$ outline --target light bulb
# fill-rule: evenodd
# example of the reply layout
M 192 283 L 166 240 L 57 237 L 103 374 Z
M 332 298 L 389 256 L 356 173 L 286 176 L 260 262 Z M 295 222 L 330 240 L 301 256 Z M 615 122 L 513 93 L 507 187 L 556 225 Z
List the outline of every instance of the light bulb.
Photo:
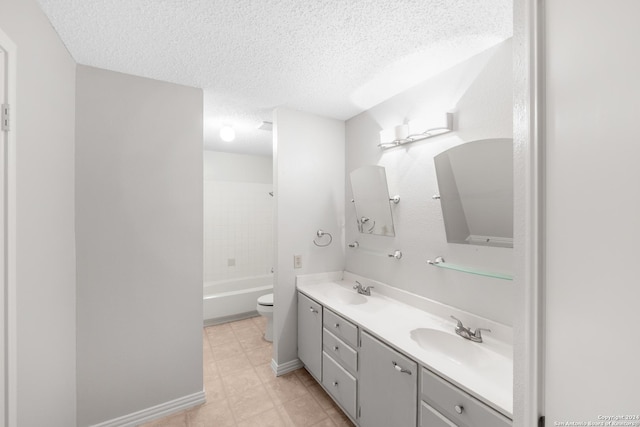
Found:
M 220 136 L 222 140 L 226 142 L 230 142 L 234 140 L 236 135 L 235 134 L 235 130 L 230 126 L 223 126 L 220 130 Z
M 395 139 L 398 140 L 402 140 L 406 139 L 409 134 L 409 129 L 408 125 L 404 124 L 395 127 Z

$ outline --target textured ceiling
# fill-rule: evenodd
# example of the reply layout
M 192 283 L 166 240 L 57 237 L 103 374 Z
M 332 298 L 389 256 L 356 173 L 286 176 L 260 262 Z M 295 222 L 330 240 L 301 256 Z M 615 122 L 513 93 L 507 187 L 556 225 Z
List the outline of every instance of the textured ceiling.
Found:
M 38 0 L 77 63 L 202 88 L 205 95 L 205 147 L 217 150 L 271 154 L 271 133 L 256 129 L 262 120 L 270 121 L 272 108 L 284 106 L 334 118 L 347 119 L 512 35 L 512 0 Z M 222 142 L 216 132 L 224 123 L 236 127 L 238 138 L 232 143 Z

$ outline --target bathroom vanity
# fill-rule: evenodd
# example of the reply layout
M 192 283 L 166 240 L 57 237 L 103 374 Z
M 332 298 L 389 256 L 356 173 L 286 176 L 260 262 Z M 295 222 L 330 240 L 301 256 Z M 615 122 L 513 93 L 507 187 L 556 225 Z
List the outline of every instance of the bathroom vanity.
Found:
M 484 342 L 475 343 L 454 334 L 455 322 L 447 318 L 449 313 L 470 322 L 482 322 L 478 318 L 450 307 L 344 272 L 298 277 L 298 356 L 308 370 L 356 425 L 363 427 L 471 427 L 476 426 L 511 427 L 512 401 L 512 351 L 507 339 L 511 328 L 488 321 L 471 326 L 489 327 L 496 331 L 497 338 L 505 338 L 505 343 L 485 333 Z M 370 296 L 361 295 L 353 289 L 356 280 L 376 287 Z

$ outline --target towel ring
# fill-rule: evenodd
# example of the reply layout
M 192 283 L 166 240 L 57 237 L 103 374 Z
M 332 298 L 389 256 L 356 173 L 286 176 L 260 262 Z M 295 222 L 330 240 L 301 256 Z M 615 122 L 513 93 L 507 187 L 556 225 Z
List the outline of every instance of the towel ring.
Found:
M 332 235 L 329 233 L 322 230 L 318 230 L 316 234 L 316 238 L 314 238 L 313 242 L 316 246 L 321 247 L 325 247 L 329 246 L 332 242 Z M 316 241 L 316 240 L 325 236 L 329 236 L 329 241 L 325 244 L 321 244 Z

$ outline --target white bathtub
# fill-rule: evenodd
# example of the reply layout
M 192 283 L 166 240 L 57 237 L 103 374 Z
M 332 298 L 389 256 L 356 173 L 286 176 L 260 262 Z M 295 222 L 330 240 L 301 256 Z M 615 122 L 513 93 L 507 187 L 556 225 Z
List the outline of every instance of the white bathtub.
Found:
M 205 324 L 209 325 L 253 316 L 257 315 L 256 306 L 258 297 L 273 292 L 273 274 L 263 275 L 222 281 L 215 281 L 205 282 L 203 288 L 203 319 Z

